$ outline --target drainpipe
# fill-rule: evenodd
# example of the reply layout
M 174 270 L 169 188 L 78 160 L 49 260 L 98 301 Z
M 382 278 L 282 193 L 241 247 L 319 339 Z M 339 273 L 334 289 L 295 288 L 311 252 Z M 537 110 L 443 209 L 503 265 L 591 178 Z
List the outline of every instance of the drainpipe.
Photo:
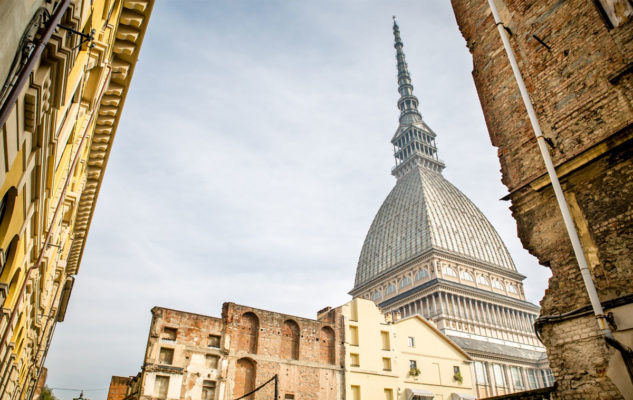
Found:
M 580 270 L 599 328 L 606 338 L 613 338 L 612 333 L 608 325 L 586 261 L 581 244 L 554 167 L 534 109 L 510 44 L 507 32 L 499 16 L 494 0 L 488 0 L 488 2 L 510 63 L 525 106 L 544 162 L 566 227 Z
M 0 128 L 4 126 L 23 88 L 47 44 L 61 19 L 72 0 L 64 0 L 59 5 L 45 28 L 41 38 L 37 44 L 34 50 L 29 57 L 29 60 L 21 71 L 6 100 L 0 107 Z
M 505 27 L 499 16 L 494 0 L 488 0 L 489 5 L 511 66 L 532 126 L 544 162 L 565 224 L 589 299 L 599 327 L 607 343 L 619 351 L 623 358 L 630 378 L 633 383 L 633 351 L 614 338 L 605 315 L 591 276 L 577 232 L 570 213 L 544 138 L 534 109 L 510 44 L 508 35 Z

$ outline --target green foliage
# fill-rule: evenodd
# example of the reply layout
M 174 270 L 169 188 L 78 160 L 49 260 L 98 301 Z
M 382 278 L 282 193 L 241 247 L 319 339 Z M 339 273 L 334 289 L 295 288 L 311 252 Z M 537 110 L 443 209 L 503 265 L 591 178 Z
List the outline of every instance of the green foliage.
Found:
M 419 369 L 416 367 L 410 369 L 409 374 L 410 375 L 414 377 L 416 377 L 420 375 L 421 373 L 420 369 Z
M 459 373 L 459 371 L 454 374 L 453 378 L 460 383 L 463 383 L 463 378 L 460 371 Z
M 45 385 L 42 389 L 39 399 L 40 400 L 57 400 L 52 391 L 49 387 Z

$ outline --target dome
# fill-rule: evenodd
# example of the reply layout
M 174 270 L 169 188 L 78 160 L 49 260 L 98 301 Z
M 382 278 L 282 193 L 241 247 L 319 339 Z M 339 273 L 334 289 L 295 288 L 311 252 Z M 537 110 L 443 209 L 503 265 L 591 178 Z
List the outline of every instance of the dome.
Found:
M 516 269 L 507 249 L 495 229 L 479 209 L 460 191 L 437 172 L 417 165 L 401 176 L 379 210 L 370 227 L 360 255 L 355 278 L 355 289 L 385 272 L 433 249 L 453 254 L 464 258 L 515 271 Z

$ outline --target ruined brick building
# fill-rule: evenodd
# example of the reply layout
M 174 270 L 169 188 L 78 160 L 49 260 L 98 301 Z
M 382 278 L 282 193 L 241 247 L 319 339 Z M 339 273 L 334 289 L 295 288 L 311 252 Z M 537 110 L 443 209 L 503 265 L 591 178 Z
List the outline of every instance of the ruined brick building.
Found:
M 335 318 L 334 311 L 327 313 L 318 320 L 307 319 L 238 305 L 233 303 L 224 303 L 222 311 L 222 318 L 218 318 L 158 307 L 152 308 L 152 318 L 145 357 L 137 388 L 130 384 L 127 395 L 134 399 L 235 399 L 251 391 L 277 375 L 279 379 L 279 394 L 281 399 L 311 399 L 338 400 L 343 387 L 343 361 L 344 353 L 341 338 L 342 318 Z M 274 388 L 272 384 L 268 384 L 249 399 L 273 399 Z
M 439 159 L 435 142 L 436 135 L 423 119 L 419 111 L 404 53 L 398 25 L 394 23 L 394 30 L 400 99 L 397 106 L 400 111 L 399 124 L 392 139 L 396 164 L 392 172 L 398 181 L 380 208 L 367 234 L 359 259 L 354 287 L 350 293 L 356 298 L 372 299 L 384 312 L 392 312 L 405 317 L 418 314 L 435 324 L 439 330 L 466 351 L 474 361 L 475 392 L 479 398 L 539 388 L 553 384 L 544 348 L 535 335 L 532 326 L 540 310 L 537 306 L 526 301 L 523 286 L 524 276 L 518 272 L 504 243 L 494 228 L 477 207 L 460 191 L 443 177 L 444 163 Z
M 520 0 L 495 0 L 503 23 L 510 33 L 510 40 L 545 136 L 601 300 L 607 313 L 616 339 L 625 347 L 633 347 L 633 140 L 633 4 L 627 0 Z M 553 397 L 558 398 L 590 399 L 605 398 L 613 399 L 632 398 L 631 375 L 624 362 L 626 355 L 607 343 L 597 326 L 568 237 L 509 63 L 486 0 L 452 0 L 456 19 L 473 57 L 473 75 L 493 145 L 497 147 L 503 176 L 521 242 L 552 274 L 536 326 L 545 345 L 557 384 Z

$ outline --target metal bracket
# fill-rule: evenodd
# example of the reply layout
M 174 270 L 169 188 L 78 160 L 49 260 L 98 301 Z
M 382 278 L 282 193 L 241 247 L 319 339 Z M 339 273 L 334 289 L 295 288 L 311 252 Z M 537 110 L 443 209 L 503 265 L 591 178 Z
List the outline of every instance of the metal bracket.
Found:
M 94 40 L 94 34 L 96 33 L 96 29 L 92 29 L 89 34 L 84 33 L 76 30 L 70 27 L 59 24 L 58 23 L 58 27 L 67 31 L 69 36 L 75 34 L 82 38 L 79 44 L 74 49 L 81 47 L 85 43 L 90 43 L 87 47 L 91 49 L 95 47 Z

